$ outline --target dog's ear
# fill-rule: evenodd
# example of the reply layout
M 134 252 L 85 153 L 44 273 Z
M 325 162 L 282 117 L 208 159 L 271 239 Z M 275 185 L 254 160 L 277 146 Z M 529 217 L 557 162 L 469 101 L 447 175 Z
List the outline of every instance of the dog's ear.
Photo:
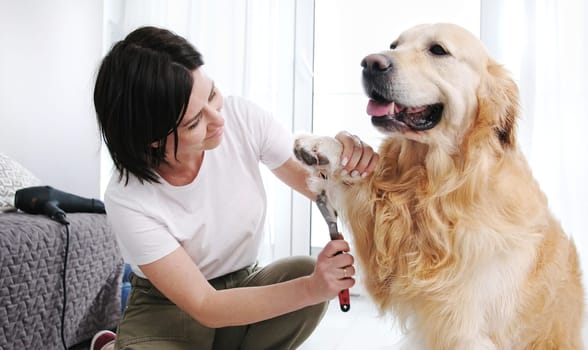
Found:
M 482 123 L 487 126 L 491 126 L 496 137 L 504 149 L 515 146 L 516 140 L 516 120 L 519 114 L 519 96 L 518 87 L 505 68 L 492 60 L 490 60 L 487 67 L 487 72 L 482 79 L 480 87 L 478 91 L 478 101 L 479 105 L 478 122 Z

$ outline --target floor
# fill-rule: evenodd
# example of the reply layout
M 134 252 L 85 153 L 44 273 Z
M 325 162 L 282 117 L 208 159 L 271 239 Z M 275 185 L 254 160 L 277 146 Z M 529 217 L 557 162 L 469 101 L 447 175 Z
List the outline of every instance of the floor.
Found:
M 336 299 L 330 302 L 328 312 L 315 331 L 298 350 L 305 350 L 374 350 L 397 349 L 397 342 L 401 339 L 401 335 L 387 316 L 380 316 L 371 301 L 364 296 L 351 295 L 349 312 L 342 312 Z

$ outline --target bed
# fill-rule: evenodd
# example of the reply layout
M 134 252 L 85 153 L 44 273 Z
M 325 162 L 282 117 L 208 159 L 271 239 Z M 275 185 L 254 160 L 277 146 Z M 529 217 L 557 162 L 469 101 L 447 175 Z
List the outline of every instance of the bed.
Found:
M 62 349 L 61 324 L 63 299 L 62 276 L 66 242 L 66 231 L 64 226 L 41 215 L 32 215 L 20 212 L 0 213 L 0 349 Z M 66 303 L 64 335 L 68 347 L 87 341 L 98 330 L 115 328 L 121 316 L 121 282 L 124 265 L 113 235 L 109 229 L 104 214 L 68 213 L 70 237 L 66 276 Z

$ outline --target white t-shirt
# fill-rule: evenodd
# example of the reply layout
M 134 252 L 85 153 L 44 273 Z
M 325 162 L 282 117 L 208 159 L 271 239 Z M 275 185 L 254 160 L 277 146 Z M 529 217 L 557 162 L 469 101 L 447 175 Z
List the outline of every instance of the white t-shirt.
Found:
M 137 266 L 153 262 L 169 254 L 181 245 L 195 262 L 206 278 L 210 279 L 226 274 L 255 263 L 263 235 L 267 201 L 259 166 L 260 161 L 271 169 L 278 167 L 290 158 L 292 153 L 292 136 L 272 115 L 252 103 L 238 97 L 226 97 L 222 111 L 225 121 L 223 140 L 217 148 L 206 151 L 199 173 L 193 182 L 184 186 L 173 186 L 160 177 L 161 184 L 143 182 L 130 175 L 128 184 L 119 181 L 118 171 L 114 173 L 105 193 L 105 203 L 108 219 L 116 236 L 124 259 L 139 276 L 146 277 Z

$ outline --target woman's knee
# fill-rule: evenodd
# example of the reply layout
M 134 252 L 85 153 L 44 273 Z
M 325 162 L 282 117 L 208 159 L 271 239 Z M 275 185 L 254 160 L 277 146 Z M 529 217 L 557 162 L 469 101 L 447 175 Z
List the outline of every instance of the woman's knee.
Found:
M 296 256 L 292 257 L 286 258 L 284 263 L 291 268 L 290 272 L 294 278 L 310 275 L 314 270 L 316 263 L 315 259 L 311 257 L 307 256 Z
M 304 256 L 296 256 L 280 259 L 258 270 L 248 277 L 243 283 L 244 286 L 250 286 L 265 285 L 277 283 L 290 280 L 301 277 L 310 275 L 314 271 L 315 261 L 312 257 Z

